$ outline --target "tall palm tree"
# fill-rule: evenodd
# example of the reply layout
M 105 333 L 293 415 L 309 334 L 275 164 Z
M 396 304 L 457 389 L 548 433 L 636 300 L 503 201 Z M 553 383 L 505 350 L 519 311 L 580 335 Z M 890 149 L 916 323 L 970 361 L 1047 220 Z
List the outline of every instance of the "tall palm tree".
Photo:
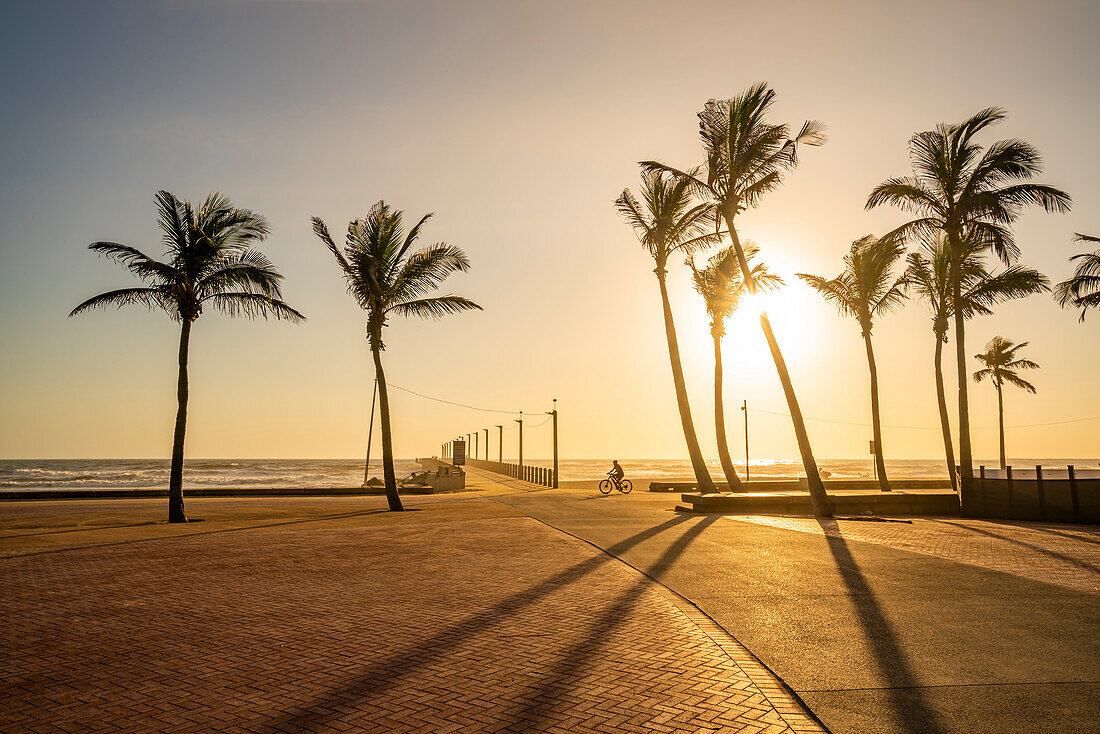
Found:
M 947 466 L 953 490 L 958 491 L 950 424 L 947 407 L 942 366 L 943 345 L 948 341 L 949 320 L 953 309 L 949 276 L 950 256 L 941 232 L 925 240 L 920 251 L 909 254 L 905 280 L 908 291 L 927 302 L 932 313 L 932 328 L 935 340 L 934 365 L 938 407 Z M 1045 276 L 1036 270 L 1019 265 L 1013 265 L 998 273 L 992 273 L 985 267 L 981 244 L 971 247 L 963 260 L 961 283 L 965 319 L 976 315 L 991 315 L 993 305 L 1049 290 L 1049 283 Z
M 716 489 L 703 458 L 694 426 L 682 368 L 675 326 L 666 284 L 668 258 L 677 253 L 687 255 L 719 242 L 719 235 L 708 231 L 715 221 L 704 204 L 693 206 L 688 182 L 659 171 L 643 171 L 641 193 L 645 209 L 628 189 L 615 202 L 616 208 L 632 227 L 642 244 L 653 259 L 661 298 L 666 338 L 678 408 L 689 456 L 699 489 L 702 493 L 714 493 Z
M 797 145 L 802 144 L 816 146 L 825 143 L 824 127 L 817 121 L 806 121 L 793 138 L 787 125 L 769 123 L 765 119 L 776 93 L 764 83 L 759 83 L 733 99 L 708 101 L 699 115 L 699 131 L 705 157 L 705 174 L 677 169 L 655 161 L 643 161 L 645 170 L 667 172 L 688 183 L 692 193 L 710 204 L 716 213 L 716 226 L 723 220 L 728 230 L 741 272 L 750 294 L 757 291 L 735 224 L 735 218 L 740 212 L 758 205 L 764 195 L 778 187 L 786 175 L 797 166 Z M 807 479 L 815 514 L 819 516 L 831 515 L 831 504 L 824 490 L 797 399 L 783 356 L 766 313 L 762 311 L 759 318 L 786 398 Z
M 481 310 L 480 306 L 466 298 L 454 295 L 429 296 L 451 273 L 468 271 L 470 264 L 461 248 L 441 242 L 415 251 L 411 249 L 431 214 L 424 215 L 406 234 L 403 225 L 403 213 L 380 200 L 370 210 L 365 219 L 356 219 L 349 222 L 343 251 L 336 245 L 323 221 L 317 217 L 312 218 L 313 230 L 334 256 L 345 277 L 348 291 L 367 314 L 367 335 L 373 358 L 377 383 L 382 435 L 383 469 L 387 500 L 390 511 L 402 511 L 403 507 L 398 493 L 393 462 L 391 425 L 387 383 L 380 355 L 385 348 L 381 333 L 391 316 L 412 316 L 434 319 L 469 310 Z
M 1089 253 L 1081 253 L 1070 258 L 1071 261 L 1079 260 L 1074 274 L 1071 278 L 1058 284 L 1055 289 L 1055 297 L 1060 306 L 1064 308 L 1068 305 L 1081 309 L 1080 321 L 1084 322 L 1085 314 L 1089 308 L 1100 308 L 1100 249 Z M 1100 237 L 1076 233 L 1075 242 L 1100 243 Z
M 1034 394 L 1037 389 L 1017 374 L 1017 370 L 1039 368 L 1039 364 L 1027 359 L 1018 357 L 1017 353 L 1028 345 L 1028 341 L 1018 344 L 996 335 L 985 347 L 986 351 L 974 356 L 986 367 L 973 373 L 974 382 L 980 382 L 986 378 L 990 378 L 997 389 L 998 401 L 1000 464 L 1001 470 L 1006 468 L 1006 458 L 1004 429 L 1003 384 L 1007 382 Z
M 1066 212 L 1071 205 L 1070 195 L 1056 188 L 1030 181 L 1042 171 L 1039 150 L 1019 139 L 1000 140 L 983 149 L 974 137 L 1007 116 L 1002 108 L 987 108 L 959 124 L 939 124 L 934 130 L 917 133 L 908 141 L 912 175 L 889 179 L 873 189 L 865 205 L 868 209 L 889 203 L 918 216 L 894 230 L 888 237 L 906 237 L 939 231 L 944 234 L 950 256 L 951 297 L 957 302 L 962 299 L 962 262 L 972 242 L 996 253 L 1007 266 L 1019 254 L 1010 227 L 1025 205 L 1039 205 L 1049 212 Z M 960 309 L 953 312 L 958 384 L 959 430 L 959 463 L 964 484 L 973 477 L 973 461 L 970 437 L 965 342 L 965 313 Z
M 707 313 L 711 320 L 711 333 L 714 344 L 714 406 L 717 446 L 722 467 L 729 487 L 733 490 L 740 485 L 729 451 L 724 417 L 723 372 L 721 341 L 725 333 L 725 322 L 737 310 L 749 290 L 741 275 L 735 252 L 732 247 L 727 247 L 711 257 L 703 269 L 697 269 L 693 259 L 686 260 L 692 270 L 692 278 L 696 290 L 703 298 Z M 772 289 L 783 285 L 781 276 L 770 273 L 762 262 L 752 265 L 751 274 L 758 288 Z M 758 247 L 746 241 L 744 253 L 750 262 L 758 252 Z
M 801 273 L 797 274 L 826 299 L 834 304 L 842 314 L 854 317 L 860 325 L 869 369 L 873 436 L 876 449 L 874 455 L 881 491 L 891 491 L 884 463 L 879 402 L 878 378 L 871 337 L 875 318 L 898 308 L 905 299 L 903 278 L 894 278 L 891 271 L 905 253 L 904 245 L 897 240 L 877 239 L 869 235 L 854 241 L 849 252 L 844 258 L 844 272 L 832 279 Z
M 196 211 L 191 204 L 164 190 L 157 192 L 156 203 L 166 259 L 159 262 L 133 247 L 113 242 L 94 242 L 88 248 L 120 263 L 147 285 L 104 292 L 87 300 L 72 310 L 70 317 L 92 308 L 135 304 L 162 310 L 181 324 L 178 358 L 177 406 L 170 477 L 168 522 L 187 522 L 183 501 L 182 482 L 188 398 L 188 361 L 191 327 L 207 306 L 232 316 L 259 317 L 301 321 L 305 317 L 281 300 L 280 275 L 266 256 L 252 248 L 269 234 L 268 224 L 260 214 L 234 207 L 228 198 L 218 193 L 210 194 Z

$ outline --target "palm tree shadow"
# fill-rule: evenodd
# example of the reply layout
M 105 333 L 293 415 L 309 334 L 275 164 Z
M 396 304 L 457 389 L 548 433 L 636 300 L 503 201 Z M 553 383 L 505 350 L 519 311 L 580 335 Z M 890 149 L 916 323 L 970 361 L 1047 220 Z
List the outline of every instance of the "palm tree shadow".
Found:
M 1090 572 L 1100 574 L 1100 568 L 1094 565 L 1076 558 L 1002 534 L 946 520 L 934 520 L 937 522 L 950 525 L 979 534 L 1008 542 L 1078 567 Z M 1069 536 L 1079 540 L 1095 543 L 1097 541 Z M 1055 533 L 1059 535 L 1066 535 L 1062 533 Z
M 938 715 L 925 700 L 919 683 L 893 626 L 887 618 L 840 532 L 839 524 L 833 518 L 816 518 L 823 530 L 828 546 L 863 628 L 865 636 L 874 655 L 877 666 L 885 681 L 884 686 L 901 725 L 912 734 L 938 734 L 944 731 Z
M 682 515 L 634 535 L 608 548 L 606 553 L 590 557 L 459 622 L 421 641 L 414 647 L 397 652 L 371 665 L 363 674 L 328 692 L 311 704 L 301 706 L 267 723 L 260 731 L 270 733 L 300 730 L 310 731 L 322 727 L 339 713 L 336 709 L 380 696 L 403 679 L 444 656 L 474 636 L 493 628 L 502 621 L 563 587 L 578 581 L 631 547 L 689 519 Z
M 650 566 L 646 576 L 625 590 L 609 605 L 605 607 L 597 619 L 592 622 L 584 636 L 561 655 L 554 666 L 524 698 L 527 706 L 501 728 L 530 731 L 554 709 L 585 675 L 610 639 L 614 631 L 638 602 L 644 592 L 651 584 L 649 577 L 658 570 L 666 567 L 682 554 L 693 541 L 709 526 L 722 516 L 712 514 L 690 527 Z M 514 728 L 521 724 L 526 726 L 522 729 Z

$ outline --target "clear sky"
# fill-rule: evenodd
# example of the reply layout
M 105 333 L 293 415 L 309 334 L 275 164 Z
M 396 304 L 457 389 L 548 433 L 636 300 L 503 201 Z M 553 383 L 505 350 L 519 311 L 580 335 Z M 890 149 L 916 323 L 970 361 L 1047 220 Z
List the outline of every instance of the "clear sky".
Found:
M 1069 275 L 1074 231 L 1100 234 L 1099 50 L 1100 5 L 1095 2 L 749 3 L 713 2 L 482 2 L 210 0 L 73 3 L 30 0 L 3 4 L 0 23 L 0 457 L 167 457 L 170 450 L 178 327 L 161 313 L 100 311 L 67 320 L 68 310 L 93 293 L 131 284 L 126 271 L 84 249 L 91 240 L 117 240 L 160 254 L 152 197 L 162 187 L 193 201 L 216 189 L 270 218 L 274 232 L 263 247 L 286 276 L 285 298 L 310 318 L 301 326 L 202 316 L 192 334 L 188 455 L 195 457 L 355 457 L 363 451 L 372 374 L 362 320 L 330 256 L 310 231 L 309 216 L 322 215 L 335 234 L 382 197 L 413 215 L 435 211 L 424 244 L 443 239 L 466 248 L 474 267 L 448 284 L 486 309 L 438 322 L 395 322 L 387 334 L 386 370 L 393 384 L 475 406 L 545 412 L 559 398 L 564 456 L 677 457 L 685 454 L 672 388 L 653 266 L 611 204 L 624 187 L 638 187 L 637 161 L 654 157 L 682 167 L 700 163 L 695 114 L 708 97 L 730 97 L 762 79 L 778 90 L 777 121 L 824 120 L 831 140 L 806 152 L 787 184 L 742 218 L 743 234 L 761 243 L 767 263 L 790 280 L 797 270 L 834 276 L 852 240 L 904 221 L 897 210 L 863 211 L 867 192 L 885 177 L 908 173 L 905 143 L 912 133 L 999 104 L 1011 114 L 985 141 L 1017 135 L 1040 147 L 1047 165 L 1042 180 L 1068 190 L 1075 200 L 1070 215 L 1025 214 L 1016 227 L 1024 261 L 1058 281 Z M 1006 306 L 969 324 L 968 353 L 975 354 L 995 334 L 1030 343 L 1038 395 L 1006 394 L 1008 425 L 1100 417 L 1100 313 L 1084 323 L 1043 296 Z M 865 424 L 869 419 L 866 362 L 857 326 L 794 283 L 773 304 L 771 315 L 806 416 Z M 888 457 L 939 457 L 929 318 L 920 303 L 880 321 L 874 333 L 886 425 L 885 440 Z M 731 443 L 740 454 L 740 405 L 782 413 L 786 405 L 754 320 L 733 323 L 724 352 Z M 713 456 L 710 337 L 701 305 L 680 266 L 669 277 L 697 427 L 707 456 Z M 510 416 L 441 405 L 393 392 L 396 455 L 428 454 L 454 435 L 512 421 Z M 1009 430 L 1010 457 L 1100 456 L 1100 421 Z M 819 457 L 865 456 L 870 428 L 809 421 Z M 765 413 L 752 413 L 754 456 L 797 457 L 788 420 Z M 972 388 L 972 423 L 996 426 L 995 392 L 987 382 Z M 974 431 L 976 455 L 996 457 L 996 431 Z M 527 456 L 549 454 L 549 430 L 529 431 Z

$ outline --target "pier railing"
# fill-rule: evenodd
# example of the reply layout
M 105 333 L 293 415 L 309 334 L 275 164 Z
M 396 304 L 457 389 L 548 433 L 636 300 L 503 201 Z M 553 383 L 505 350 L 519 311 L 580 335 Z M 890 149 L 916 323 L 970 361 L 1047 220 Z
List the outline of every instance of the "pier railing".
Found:
M 554 487 L 554 472 L 551 468 L 489 461 L 478 459 L 466 458 L 466 463 L 471 466 L 490 471 L 546 487 Z

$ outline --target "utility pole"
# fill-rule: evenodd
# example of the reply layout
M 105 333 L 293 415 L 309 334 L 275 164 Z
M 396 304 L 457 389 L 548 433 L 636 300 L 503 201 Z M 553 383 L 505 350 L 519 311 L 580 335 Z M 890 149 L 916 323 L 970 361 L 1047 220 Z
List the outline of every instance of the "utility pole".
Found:
M 503 455 L 502 451 L 503 443 L 503 426 L 499 424 L 495 426 L 498 428 L 498 461 L 503 464 Z
M 550 414 L 553 416 L 553 488 L 559 488 L 559 483 L 558 473 L 559 469 L 558 444 L 558 412 L 556 406 L 557 399 L 553 399 L 553 409 Z
M 749 432 L 748 423 L 747 400 L 743 400 L 743 404 L 742 409 L 744 413 L 744 424 L 745 446 L 746 466 L 745 470 L 746 476 L 746 483 L 748 483 L 750 477 L 749 460 Z
M 520 410 L 520 418 L 514 421 L 519 424 L 519 440 L 518 463 L 522 477 L 523 457 L 523 412 Z
M 472 434 L 474 441 L 474 449 L 473 458 L 476 459 L 478 458 L 478 437 L 479 433 L 476 431 Z
M 489 461 L 490 457 L 489 456 L 489 428 L 483 429 L 485 433 L 485 460 Z

